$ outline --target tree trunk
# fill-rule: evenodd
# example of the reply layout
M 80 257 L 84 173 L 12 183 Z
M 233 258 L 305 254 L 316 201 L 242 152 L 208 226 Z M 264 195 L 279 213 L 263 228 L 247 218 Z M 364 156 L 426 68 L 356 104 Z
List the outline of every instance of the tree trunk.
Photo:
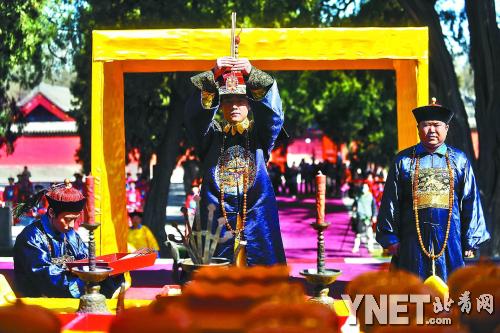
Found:
M 445 105 L 456 113 L 450 125 L 450 129 L 448 133 L 447 143 L 465 152 L 474 165 L 474 157 L 470 132 L 465 109 L 458 87 L 458 83 L 451 56 L 446 47 L 438 15 L 434 8 L 436 0 L 399 0 L 400 3 L 413 19 L 425 26 L 429 27 L 429 60 L 430 96 L 437 98 L 439 104 Z
M 160 247 L 160 253 L 162 257 L 168 256 L 164 242 L 167 238 L 165 231 L 166 213 L 171 176 L 176 164 L 177 157 L 179 152 L 179 143 L 182 137 L 182 130 L 184 103 L 182 99 L 172 95 L 172 100 L 165 133 L 157 152 L 157 163 L 154 170 L 151 183 L 151 187 L 146 204 L 143 221 L 145 225 L 149 226 L 159 243 Z
M 475 110 L 480 147 L 480 151 L 478 163 L 478 176 L 485 210 L 487 225 L 492 237 L 490 244 L 491 255 L 500 256 L 500 117 L 500 31 L 496 22 L 494 0 L 466 0 L 465 2 L 470 34 L 470 59 L 474 73 L 474 84 L 476 99 Z

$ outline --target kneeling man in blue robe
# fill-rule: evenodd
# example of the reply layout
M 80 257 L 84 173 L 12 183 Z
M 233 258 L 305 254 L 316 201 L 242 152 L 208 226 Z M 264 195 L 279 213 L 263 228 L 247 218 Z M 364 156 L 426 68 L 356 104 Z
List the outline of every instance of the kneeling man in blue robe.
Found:
M 74 188 L 68 182 L 51 188 L 50 190 L 39 193 L 38 200 L 44 194 L 49 204 L 47 213 L 38 220 L 25 227 L 16 239 L 14 247 L 14 259 L 15 289 L 20 296 L 31 297 L 79 298 L 84 293 L 85 283 L 67 269 L 66 262 L 87 258 L 88 254 L 87 246 L 73 228 L 84 207 L 85 198 L 80 191 Z M 118 275 L 107 279 L 101 283 L 101 293 L 110 298 L 124 280 L 123 275 Z M 37 203 L 31 199 L 31 203 L 26 203 L 24 208 Z

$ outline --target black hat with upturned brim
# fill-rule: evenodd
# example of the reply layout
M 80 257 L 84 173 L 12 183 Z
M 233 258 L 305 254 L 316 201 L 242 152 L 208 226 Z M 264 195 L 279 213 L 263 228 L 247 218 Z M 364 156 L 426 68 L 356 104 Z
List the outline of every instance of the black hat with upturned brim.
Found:
M 434 97 L 431 104 L 426 106 L 418 107 L 412 111 L 418 124 L 422 121 L 441 121 L 447 124 L 450 122 L 453 117 L 454 113 L 453 111 L 441 105 L 437 104 Z

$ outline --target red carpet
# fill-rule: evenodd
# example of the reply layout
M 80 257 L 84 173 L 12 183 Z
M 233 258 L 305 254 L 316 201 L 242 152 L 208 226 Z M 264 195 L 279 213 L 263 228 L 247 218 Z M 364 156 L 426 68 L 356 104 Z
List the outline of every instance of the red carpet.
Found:
M 316 211 L 315 198 L 294 199 L 286 197 L 278 197 L 278 201 L 281 229 L 287 260 L 292 263 L 295 259 L 302 262 L 305 260 L 316 260 L 317 238 L 317 232 L 309 225 L 315 222 L 316 218 Z M 355 254 L 351 252 L 355 235 L 351 230 L 349 225 L 350 217 L 348 212 L 341 199 L 329 199 L 326 200 L 325 215 L 325 221 L 331 223 L 324 233 L 325 237 L 325 258 L 365 257 L 371 257 L 370 253 L 362 246 L 359 253 Z
M 381 269 L 386 265 L 382 264 L 388 259 L 383 260 L 372 257 L 365 247 L 361 246 L 359 253 L 353 254 L 352 251 L 355 235 L 350 228 L 350 214 L 341 199 L 328 198 L 326 202 L 325 213 L 325 221 L 331 223 L 324 233 L 325 239 L 325 258 L 326 268 L 342 270 L 342 274 L 330 288 L 332 296 L 339 298 L 348 282 L 358 275 L 368 271 Z M 292 276 L 296 279 L 304 280 L 299 273 L 302 269 L 316 268 L 317 250 L 317 232 L 309 225 L 316 221 L 316 209 L 315 198 L 294 199 L 287 197 L 278 197 L 280 224 L 287 261 L 292 271 Z

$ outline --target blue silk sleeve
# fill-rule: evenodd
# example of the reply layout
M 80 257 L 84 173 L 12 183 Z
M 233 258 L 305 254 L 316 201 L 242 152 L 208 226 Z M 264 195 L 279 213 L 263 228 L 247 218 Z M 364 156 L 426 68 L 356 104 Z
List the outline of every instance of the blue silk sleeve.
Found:
M 51 297 L 68 297 L 79 298 L 84 290 L 84 283 L 74 275 L 68 271 L 58 266 L 51 263 L 51 257 L 47 247 L 38 237 L 34 237 L 27 240 L 25 245 L 22 250 L 22 256 L 23 260 L 20 264 L 24 266 L 24 271 L 29 272 L 33 275 L 33 281 L 40 281 L 39 289 L 45 294 Z
M 399 238 L 398 234 L 399 230 L 399 202 L 401 195 L 401 191 L 398 179 L 399 177 L 399 172 L 397 163 L 394 163 L 389 171 L 384 190 L 377 221 L 376 232 L 376 240 L 384 249 L 395 243 L 399 243 Z
M 470 250 L 477 249 L 480 244 L 491 238 L 486 228 L 482 207 L 480 201 L 478 188 L 472 168 L 468 160 L 467 159 L 464 171 L 464 177 L 462 194 L 462 200 L 461 204 L 462 208 L 461 213 L 461 227 L 462 243 L 464 247 L 464 250 Z
M 75 260 L 78 260 L 83 259 L 88 257 L 88 250 L 87 245 L 86 245 L 78 234 L 78 233 L 73 230 L 72 230 L 67 233 L 68 238 L 68 241 L 71 247 L 73 253 L 75 257 Z
M 261 144 L 265 157 L 266 162 L 268 160 L 276 140 L 284 122 L 284 116 L 281 99 L 279 93 L 276 81 L 275 80 L 271 87 L 263 98 L 259 100 L 249 98 L 249 102 L 253 113 L 256 131 L 258 139 Z

